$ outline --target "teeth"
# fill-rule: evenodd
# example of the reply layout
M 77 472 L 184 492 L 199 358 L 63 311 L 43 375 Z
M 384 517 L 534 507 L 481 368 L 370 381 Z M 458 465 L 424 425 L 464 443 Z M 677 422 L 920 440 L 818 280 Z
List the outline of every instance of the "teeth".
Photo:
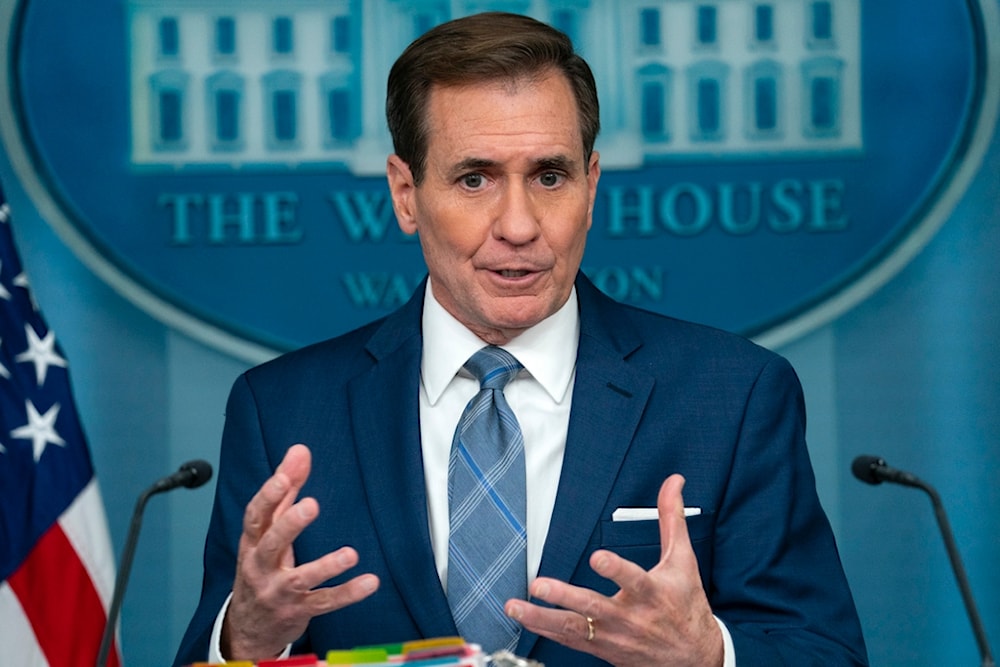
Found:
M 503 277 L 514 278 L 518 277 L 522 277 L 528 274 L 528 272 L 523 270 L 501 270 L 500 273 Z

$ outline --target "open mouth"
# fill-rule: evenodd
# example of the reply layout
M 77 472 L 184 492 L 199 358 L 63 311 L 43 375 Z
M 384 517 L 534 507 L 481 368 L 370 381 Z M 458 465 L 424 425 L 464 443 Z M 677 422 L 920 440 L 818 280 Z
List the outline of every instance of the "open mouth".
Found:
M 530 271 L 524 270 L 500 270 L 496 272 L 503 277 L 508 278 L 518 278 L 526 276 L 530 274 Z

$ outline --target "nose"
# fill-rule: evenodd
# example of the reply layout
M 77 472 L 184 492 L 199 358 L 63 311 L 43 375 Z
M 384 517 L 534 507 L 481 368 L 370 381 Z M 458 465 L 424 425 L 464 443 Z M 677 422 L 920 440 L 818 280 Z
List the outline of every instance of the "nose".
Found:
M 523 245 L 535 239 L 540 233 L 540 221 L 536 204 L 533 200 L 526 184 L 516 180 L 504 189 L 503 195 L 498 202 L 499 206 L 496 216 L 493 231 L 495 238 L 516 245 Z

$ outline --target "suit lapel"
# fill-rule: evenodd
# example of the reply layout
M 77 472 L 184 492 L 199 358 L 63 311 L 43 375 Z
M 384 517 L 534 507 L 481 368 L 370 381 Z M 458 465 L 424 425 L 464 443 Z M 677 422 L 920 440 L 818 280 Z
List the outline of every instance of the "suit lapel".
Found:
M 597 526 L 605 517 L 602 513 L 629 448 L 653 385 L 651 377 L 635 370 L 625 358 L 641 344 L 640 337 L 623 322 L 621 307 L 600 293 L 584 277 L 576 281 L 581 314 L 581 332 L 571 415 L 558 491 L 538 575 L 569 582 L 584 555 L 591 532 L 580 527 Z M 518 655 L 529 655 L 538 635 L 524 631 L 517 648 Z
M 415 623 L 424 637 L 454 635 L 456 630 L 446 598 L 437 575 L 429 536 L 426 494 L 419 427 L 419 387 L 421 352 L 420 321 L 424 289 L 418 289 L 415 297 L 402 309 L 388 318 L 371 339 L 366 349 L 375 361 L 370 371 L 353 380 L 348 389 L 362 483 L 391 578 Z

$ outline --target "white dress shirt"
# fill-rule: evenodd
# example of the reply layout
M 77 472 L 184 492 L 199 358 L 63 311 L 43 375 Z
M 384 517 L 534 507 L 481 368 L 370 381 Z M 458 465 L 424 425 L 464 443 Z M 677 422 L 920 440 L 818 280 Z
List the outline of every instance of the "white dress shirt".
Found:
M 575 291 L 559 311 L 502 347 L 514 356 L 525 368 L 504 388 L 504 394 L 521 427 L 524 439 L 526 476 L 526 552 L 529 583 L 536 577 L 555 499 L 567 436 L 579 333 L 579 315 Z M 455 430 L 466 405 L 479 390 L 479 383 L 463 366 L 485 343 L 449 314 L 433 297 L 429 280 L 423 315 L 423 350 L 419 401 L 421 434 L 431 540 L 439 576 L 446 591 L 449 542 L 448 463 Z

